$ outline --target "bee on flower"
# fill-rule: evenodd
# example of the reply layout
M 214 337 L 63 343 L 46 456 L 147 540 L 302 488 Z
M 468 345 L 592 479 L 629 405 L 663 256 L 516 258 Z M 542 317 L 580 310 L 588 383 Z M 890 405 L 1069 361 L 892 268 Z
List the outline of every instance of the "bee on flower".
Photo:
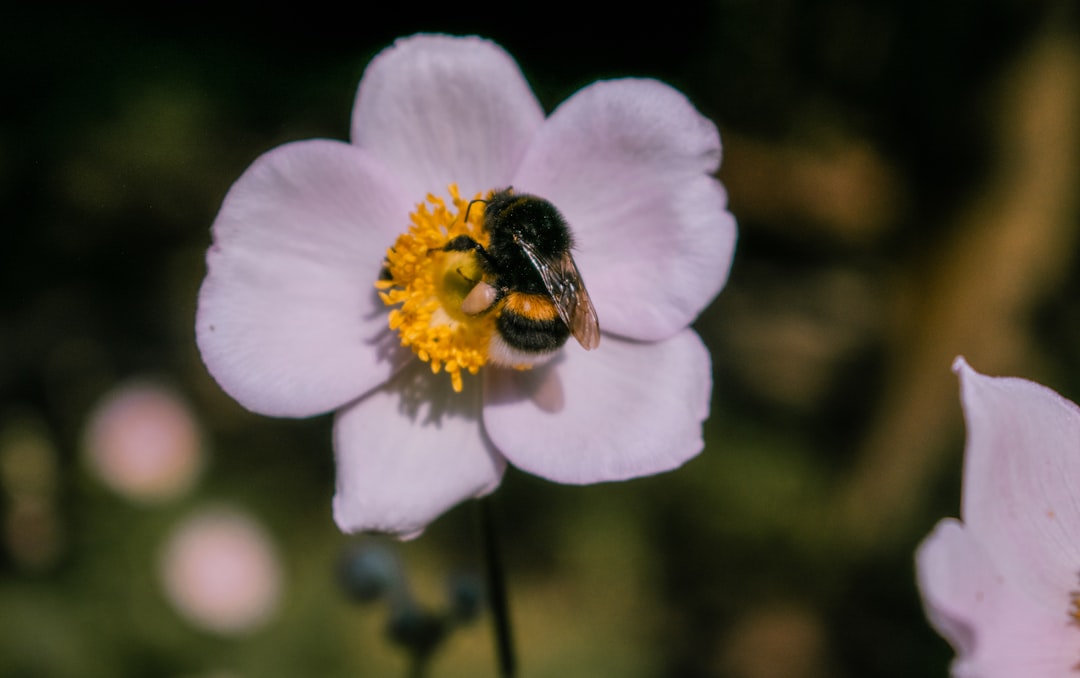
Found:
M 249 410 L 270 416 L 304 417 L 333 412 L 338 479 L 333 514 L 343 531 L 380 531 L 410 537 L 458 502 L 493 491 L 508 464 L 555 482 L 581 484 L 629 479 L 674 469 L 700 452 L 711 391 L 710 355 L 690 325 L 727 282 L 737 229 L 716 174 L 722 153 L 717 128 L 672 87 L 651 79 L 606 80 L 584 87 L 546 116 L 513 58 L 484 38 L 419 35 L 399 40 L 374 58 L 361 79 L 353 111 L 351 141 L 312 140 L 287 143 L 260 156 L 229 190 L 216 220 L 195 324 L 203 361 L 223 389 Z

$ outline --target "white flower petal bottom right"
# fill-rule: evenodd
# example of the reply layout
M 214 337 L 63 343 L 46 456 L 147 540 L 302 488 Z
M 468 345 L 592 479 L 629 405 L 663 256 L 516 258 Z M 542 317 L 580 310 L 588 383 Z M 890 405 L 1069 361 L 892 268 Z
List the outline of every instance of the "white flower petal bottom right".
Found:
M 529 371 L 489 370 L 485 386 L 484 425 L 493 443 L 516 467 L 558 483 L 581 484 L 620 480 L 659 473 L 676 468 L 700 452 L 703 446 L 702 423 L 707 416 L 712 379 L 709 354 L 696 333 L 688 329 L 663 342 L 636 343 L 605 335 L 598 349 L 588 352 L 571 342 L 556 362 Z

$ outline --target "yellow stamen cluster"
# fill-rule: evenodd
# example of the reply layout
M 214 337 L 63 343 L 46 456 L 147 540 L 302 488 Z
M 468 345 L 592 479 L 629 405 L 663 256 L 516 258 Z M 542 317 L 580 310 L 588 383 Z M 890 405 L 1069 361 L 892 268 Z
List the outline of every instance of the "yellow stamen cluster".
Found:
M 398 332 L 403 346 L 410 347 L 419 358 L 429 363 L 434 374 L 444 370 L 449 374 L 455 391 L 462 391 L 462 372 L 477 373 L 487 360 L 489 342 L 495 330 L 493 312 L 470 317 L 461 311 L 461 302 L 484 274 L 473 252 L 449 252 L 441 250 L 452 238 L 466 234 L 486 248 L 488 239 L 483 227 L 483 209 L 478 204 L 468 211 L 469 201 L 460 198 L 456 184 L 448 187 L 451 200 L 449 207 L 442 198 L 429 194 L 410 216 L 411 224 L 389 250 L 386 258 L 384 278 L 375 283 L 382 300 L 387 306 L 398 306 L 389 312 L 389 327 Z M 470 221 L 465 221 L 466 211 Z

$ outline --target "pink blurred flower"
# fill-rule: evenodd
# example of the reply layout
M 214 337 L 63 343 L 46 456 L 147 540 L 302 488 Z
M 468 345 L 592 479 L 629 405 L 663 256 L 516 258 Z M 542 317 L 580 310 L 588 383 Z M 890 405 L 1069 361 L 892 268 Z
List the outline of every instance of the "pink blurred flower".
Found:
M 919 584 L 930 623 L 952 644 L 957 654 L 951 674 L 959 678 L 1049 678 L 1075 675 L 1080 663 L 1080 593 L 1080 485 L 1080 408 L 1042 385 L 1016 378 L 993 378 L 976 373 L 961 357 L 953 367 L 960 376 L 968 432 L 963 483 L 962 521 L 943 519 L 919 548 L 916 557 Z
M 725 284 L 733 254 L 736 229 L 722 185 L 713 177 L 722 155 L 717 130 L 679 91 L 652 79 L 599 81 L 577 92 L 547 118 L 514 60 L 498 46 L 481 38 L 422 35 L 400 40 L 374 58 L 361 79 L 352 118 L 352 142 L 312 140 L 286 144 L 259 157 L 232 187 L 214 224 L 196 323 L 199 347 L 208 369 L 227 393 L 255 413 L 299 418 L 336 410 L 333 438 L 339 471 L 333 513 L 340 528 L 415 535 L 441 513 L 466 498 L 487 494 L 499 484 L 506 462 L 554 482 L 584 484 L 650 475 L 677 467 L 700 452 L 711 389 L 709 353 L 689 325 Z M 571 340 L 552 361 L 525 371 L 484 364 L 483 343 L 477 364 L 412 352 L 388 327 L 388 309 L 374 289 L 389 249 L 421 212 L 416 205 L 457 190 L 468 198 L 507 187 L 551 200 L 574 230 L 574 255 L 599 316 L 604 341 L 589 353 Z M 435 316 L 459 328 L 460 310 L 441 301 Z
M 132 500 L 149 503 L 169 500 L 186 492 L 195 482 L 203 466 L 202 436 L 195 418 L 187 404 L 171 389 L 146 381 L 133 381 L 116 387 L 103 397 L 88 418 L 83 445 L 85 460 L 92 472 L 114 491 Z
M 218 508 L 205 510 L 189 518 L 176 529 L 163 549 L 160 563 L 162 583 L 169 601 L 191 623 L 207 630 L 226 635 L 240 634 L 253 630 L 268 621 L 277 608 L 283 585 L 281 567 L 273 543 L 262 527 L 250 517 L 233 509 Z

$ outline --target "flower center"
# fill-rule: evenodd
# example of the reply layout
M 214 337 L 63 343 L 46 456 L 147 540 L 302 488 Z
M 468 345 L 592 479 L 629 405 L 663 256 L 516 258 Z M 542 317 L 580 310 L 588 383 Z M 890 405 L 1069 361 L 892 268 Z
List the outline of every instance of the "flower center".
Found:
M 441 197 L 429 194 L 410 216 L 411 224 L 388 251 L 382 277 L 375 283 L 382 300 L 387 306 L 397 306 L 389 312 L 389 327 L 398 332 L 402 345 L 410 348 L 421 359 L 429 363 L 434 374 L 444 370 L 450 375 L 455 392 L 462 391 L 462 371 L 476 374 L 487 361 L 489 345 L 495 330 L 496 313 L 465 314 L 461 306 L 474 286 L 484 278 L 484 272 L 474 251 L 444 250 L 451 239 L 465 235 L 483 247 L 487 247 L 489 239 L 483 223 L 484 210 L 475 206 L 469 211 L 469 201 L 461 198 L 455 184 L 447 188 L 451 199 L 449 206 Z

